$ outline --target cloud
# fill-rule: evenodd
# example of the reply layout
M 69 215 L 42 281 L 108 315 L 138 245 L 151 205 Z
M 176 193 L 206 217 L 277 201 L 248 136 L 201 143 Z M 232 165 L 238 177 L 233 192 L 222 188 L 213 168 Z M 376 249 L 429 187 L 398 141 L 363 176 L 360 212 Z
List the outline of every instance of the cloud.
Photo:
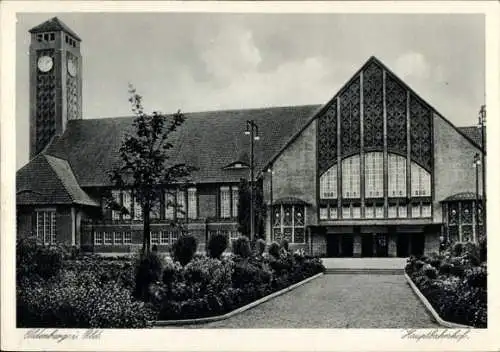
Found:
M 398 75 L 403 79 L 410 77 L 416 77 L 422 79 L 428 78 L 431 74 L 431 68 L 428 62 L 423 54 L 416 52 L 408 52 L 399 56 L 396 61 L 395 70 Z

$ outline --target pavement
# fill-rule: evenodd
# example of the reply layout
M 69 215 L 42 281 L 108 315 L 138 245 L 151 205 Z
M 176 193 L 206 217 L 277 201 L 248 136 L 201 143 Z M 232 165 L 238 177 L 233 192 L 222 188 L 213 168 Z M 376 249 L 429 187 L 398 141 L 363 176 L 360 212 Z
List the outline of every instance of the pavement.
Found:
M 171 328 L 331 328 L 435 328 L 439 327 L 415 295 L 405 280 L 404 275 L 374 275 L 358 274 L 354 275 L 336 274 L 334 275 L 324 275 L 306 284 L 242 313 L 228 319 L 205 324 L 167 327 Z M 372 266 L 378 261 L 371 261 Z
M 407 258 L 388 258 L 384 257 L 380 258 L 376 257 L 371 258 L 322 258 L 323 263 L 327 269 L 404 269 L 406 262 Z

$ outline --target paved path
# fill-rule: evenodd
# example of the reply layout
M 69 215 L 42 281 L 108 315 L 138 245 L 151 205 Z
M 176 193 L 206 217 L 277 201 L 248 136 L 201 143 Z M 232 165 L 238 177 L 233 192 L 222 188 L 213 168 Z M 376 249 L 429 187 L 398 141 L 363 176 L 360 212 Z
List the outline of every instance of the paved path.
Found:
M 406 282 L 402 275 L 342 275 L 325 275 L 283 295 L 273 299 L 254 308 L 228 319 L 206 324 L 183 326 L 178 328 L 432 328 L 438 326 L 432 319 Z
M 321 259 L 323 263 L 327 269 L 339 269 L 337 268 L 346 269 L 401 269 L 405 267 L 407 259 L 405 258 L 379 258 L 373 257 L 375 258 L 323 258 Z

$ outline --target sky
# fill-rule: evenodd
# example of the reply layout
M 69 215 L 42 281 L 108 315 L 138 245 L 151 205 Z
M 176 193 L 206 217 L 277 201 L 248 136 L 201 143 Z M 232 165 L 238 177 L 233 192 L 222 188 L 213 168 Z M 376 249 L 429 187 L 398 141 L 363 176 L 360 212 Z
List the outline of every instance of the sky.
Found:
M 180 110 L 185 112 L 326 103 L 371 55 L 376 56 L 425 100 L 458 127 L 477 123 L 478 110 L 485 101 L 485 47 L 483 15 L 438 14 L 295 14 L 137 13 L 56 13 L 28 14 L 17 15 L 16 40 L 16 165 L 18 169 L 28 162 L 29 148 L 29 29 L 56 15 L 82 38 L 81 49 L 83 60 L 83 119 L 131 115 L 128 99 L 128 84 L 132 83 L 143 97 L 146 110 L 170 113 Z

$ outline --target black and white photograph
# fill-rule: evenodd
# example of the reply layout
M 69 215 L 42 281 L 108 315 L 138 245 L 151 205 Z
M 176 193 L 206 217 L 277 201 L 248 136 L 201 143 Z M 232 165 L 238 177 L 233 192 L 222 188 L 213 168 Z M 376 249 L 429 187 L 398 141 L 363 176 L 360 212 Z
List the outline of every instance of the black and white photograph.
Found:
M 485 333 L 483 351 L 495 347 L 491 332 L 491 286 L 491 226 L 496 215 L 489 176 L 497 162 L 488 157 L 493 116 L 488 76 L 487 2 L 479 11 L 421 12 L 305 11 L 265 11 L 141 10 L 72 11 L 63 9 L 14 12 L 13 58 L 11 115 L 2 114 L 2 127 L 11 127 L 10 140 L 12 188 L 6 191 L 2 177 L 2 197 L 11 195 L 12 226 L 6 235 L 13 260 L 9 322 L 18 333 L 21 350 L 48 346 L 98 349 L 99 340 L 117 348 L 108 334 L 132 335 L 147 346 L 149 333 L 157 337 L 179 334 L 231 334 L 234 343 L 238 332 L 290 329 L 392 332 L 401 347 L 441 349 L 480 348 L 479 334 Z M 280 349 L 279 340 L 265 346 L 266 350 Z M 185 347 L 193 351 L 196 341 L 186 341 Z M 324 350 L 343 347 L 326 343 Z M 248 348 L 243 341 L 232 350 Z M 376 348 L 360 341 L 360 348 Z

